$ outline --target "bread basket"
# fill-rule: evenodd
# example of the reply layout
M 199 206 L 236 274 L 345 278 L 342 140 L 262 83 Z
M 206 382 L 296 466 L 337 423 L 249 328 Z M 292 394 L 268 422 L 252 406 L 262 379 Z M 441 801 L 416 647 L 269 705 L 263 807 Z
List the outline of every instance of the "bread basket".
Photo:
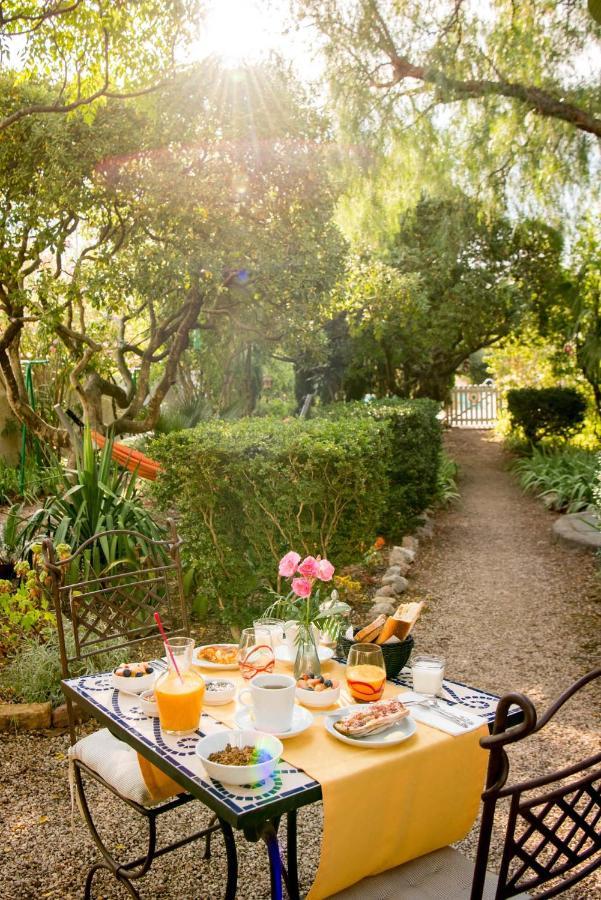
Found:
M 382 649 L 386 672 L 388 678 L 397 676 L 408 661 L 414 646 L 414 640 L 412 635 L 410 635 L 402 641 L 393 640 L 378 646 Z M 342 652 L 342 656 L 346 659 L 354 641 L 345 635 L 339 638 L 339 645 Z M 359 628 L 354 628 L 353 634 L 360 630 Z

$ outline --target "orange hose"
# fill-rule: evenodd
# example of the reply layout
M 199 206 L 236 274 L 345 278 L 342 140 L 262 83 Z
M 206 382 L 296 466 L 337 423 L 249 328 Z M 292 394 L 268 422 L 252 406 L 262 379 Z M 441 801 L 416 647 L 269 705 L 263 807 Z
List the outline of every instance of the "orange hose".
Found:
M 132 472 L 136 472 L 138 475 L 146 480 L 155 480 L 162 468 L 160 464 L 146 456 L 142 453 L 122 443 L 113 443 L 112 452 L 112 457 L 118 464 Z M 91 436 L 97 447 L 101 449 L 106 445 L 106 437 L 97 432 L 92 429 Z

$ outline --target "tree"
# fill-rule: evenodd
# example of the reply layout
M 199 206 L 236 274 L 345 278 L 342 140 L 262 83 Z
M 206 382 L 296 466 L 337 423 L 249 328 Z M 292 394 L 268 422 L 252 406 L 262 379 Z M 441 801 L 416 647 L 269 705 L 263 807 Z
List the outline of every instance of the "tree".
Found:
M 0 89 L 5 101 L 0 119 L 0 132 L 29 116 L 65 114 L 81 108 L 90 118 L 100 105 L 111 99 L 131 99 L 156 90 L 177 72 L 176 57 L 190 36 L 190 26 L 199 20 L 204 5 L 195 0 L 97 0 L 93 3 L 79 0 L 4 0 L 0 12 L 0 52 L 9 64 Z
M 566 357 L 573 362 L 591 388 L 598 414 L 601 415 L 601 242 L 599 220 L 590 218 L 581 222 L 578 235 L 573 248 L 570 264 L 564 271 L 564 279 L 549 314 L 538 324 L 542 336 L 555 342 L 556 350 L 556 366 L 565 368 Z
M 286 71 L 272 69 L 224 73 L 203 66 L 197 72 L 132 105 L 111 101 L 89 123 L 81 117 L 26 117 L 13 125 L 0 149 L 0 171 L 8 175 L 0 189 L 0 215 L 5 216 L 0 274 L 0 301 L 6 321 L 0 344 L 0 365 L 12 409 L 38 434 L 58 442 L 66 437 L 29 405 L 21 372 L 23 338 L 35 332 L 58 337 L 67 356 L 70 382 L 87 420 L 101 430 L 111 419 L 115 433 L 140 433 L 155 427 L 162 403 L 173 385 L 191 332 L 225 333 L 231 327 L 249 343 L 285 347 L 292 327 L 311 317 L 336 274 L 341 242 L 331 221 L 334 195 L 329 185 L 318 139 L 323 125 Z
M 475 351 L 494 344 L 517 328 L 527 315 L 543 310 L 554 295 L 560 275 L 561 240 L 556 232 L 541 223 L 527 222 L 513 227 L 505 218 L 485 219 L 477 205 L 463 197 L 450 201 L 423 198 L 414 209 L 405 214 L 383 260 L 356 260 L 350 267 L 341 289 L 339 305 L 347 327 L 347 362 L 337 388 L 347 396 L 361 396 L 367 392 L 445 399 L 457 368 Z M 340 339 L 335 351 L 340 355 Z
M 350 5 L 339 0 L 298 0 L 297 9 L 323 34 L 334 96 L 338 101 L 342 122 L 350 123 L 352 134 L 386 136 L 387 142 L 402 140 L 407 133 L 430 155 L 441 149 L 451 164 L 455 158 L 460 178 L 467 170 L 479 184 L 487 177 L 515 186 L 516 178 L 550 189 L 563 181 L 569 183 L 595 172 L 601 126 L 599 79 L 599 37 L 601 30 L 583 6 L 570 0 L 495 0 L 485 6 L 475 0 L 432 3 L 412 0 L 358 0 Z

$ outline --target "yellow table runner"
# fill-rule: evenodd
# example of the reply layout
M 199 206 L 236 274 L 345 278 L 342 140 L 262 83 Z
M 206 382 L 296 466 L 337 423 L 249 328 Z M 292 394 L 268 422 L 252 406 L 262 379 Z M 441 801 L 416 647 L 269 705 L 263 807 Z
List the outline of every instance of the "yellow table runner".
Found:
M 488 726 L 459 736 L 452 736 L 417 722 L 417 733 L 407 741 L 387 749 L 360 749 L 341 743 L 326 732 L 323 715 L 316 715 L 313 725 L 305 732 L 284 742 L 284 759 L 320 782 L 323 794 L 324 822 L 318 871 L 307 900 L 322 900 L 367 876 L 376 874 L 461 839 L 467 834 L 477 815 L 488 755 L 479 747 L 479 738 L 488 733 Z M 234 725 L 235 703 L 220 707 L 207 707 L 205 711 L 226 724 Z M 340 680 L 345 690 L 345 666 L 331 661 L 323 667 L 329 676 Z M 403 689 L 387 682 L 384 697 L 396 696 Z M 222 674 L 239 685 L 246 684 L 238 673 L 229 671 Z M 290 674 L 290 668 L 278 663 L 276 670 Z

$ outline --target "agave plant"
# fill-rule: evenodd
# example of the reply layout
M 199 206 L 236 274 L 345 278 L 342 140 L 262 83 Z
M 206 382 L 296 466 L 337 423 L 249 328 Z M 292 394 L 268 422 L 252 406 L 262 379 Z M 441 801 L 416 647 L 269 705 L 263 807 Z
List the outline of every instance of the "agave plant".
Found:
M 165 531 L 143 506 L 137 488 L 137 475 L 119 467 L 112 459 L 112 439 L 108 439 L 102 451 L 94 451 L 90 429 L 85 427 L 82 444 L 76 455 L 76 469 L 63 469 L 61 487 L 45 503 L 24 522 L 19 532 L 18 540 L 23 554 L 44 536 L 51 536 L 55 545 L 66 544 L 74 551 L 86 541 L 101 532 L 115 529 L 134 530 L 147 539 L 159 540 L 165 538 Z M 86 560 L 96 573 L 125 560 L 137 563 L 145 552 L 142 540 L 133 543 L 125 535 L 111 535 L 100 538 L 92 544 Z

